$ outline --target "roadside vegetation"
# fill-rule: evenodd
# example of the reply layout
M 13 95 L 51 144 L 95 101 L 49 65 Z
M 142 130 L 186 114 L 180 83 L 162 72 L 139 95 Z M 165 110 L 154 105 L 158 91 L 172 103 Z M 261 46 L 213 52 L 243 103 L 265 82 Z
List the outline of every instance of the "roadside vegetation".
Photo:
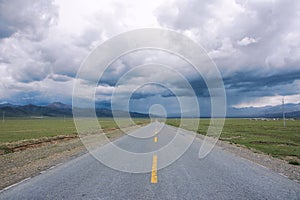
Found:
M 220 139 L 235 144 L 241 145 L 251 149 L 255 152 L 261 152 L 283 159 L 287 160 L 291 164 L 296 165 L 300 163 L 300 120 L 286 120 L 286 127 L 283 127 L 283 120 L 261 120 L 239 119 L 226 119 L 225 123 Z M 200 123 L 198 133 L 205 135 L 210 121 L 209 119 L 200 119 Z M 166 123 L 178 127 L 180 123 L 180 119 L 168 119 Z M 182 128 L 189 129 L 188 125 L 183 124 Z
M 0 122 L 0 155 L 12 152 L 17 149 L 24 148 L 29 146 L 33 146 L 41 143 L 51 142 L 59 140 L 70 139 L 77 137 L 77 133 L 76 128 L 74 122 L 72 118 L 44 118 L 40 119 L 24 118 L 11 118 L 4 121 L 5 122 Z M 118 129 L 118 125 L 110 118 L 99 118 L 99 122 L 101 126 L 105 133 L 106 132 Z M 138 125 L 142 124 L 149 123 L 149 119 L 137 118 L 133 120 Z M 122 127 L 127 127 L 134 125 L 128 120 L 123 120 Z

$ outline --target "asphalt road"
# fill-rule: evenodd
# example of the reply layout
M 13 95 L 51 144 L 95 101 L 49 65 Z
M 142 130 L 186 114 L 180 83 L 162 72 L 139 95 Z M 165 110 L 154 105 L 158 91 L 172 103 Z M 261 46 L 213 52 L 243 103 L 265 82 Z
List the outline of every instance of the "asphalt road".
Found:
M 180 158 L 167 167 L 160 169 L 164 160 L 169 158 L 167 154 L 158 153 L 155 151 L 169 143 L 174 139 L 176 131 L 174 127 L 166 126 L 155 134 L 155 130 L 162 125 L 156 122 L 139 129 L 132 134 L 136 136 L 141 135 L 150 137 L 139 138 L 135 138 L 131 136 L 125 136 L 115 141 L 114 144 L 122 148 L 135 153 L 142 153 L 151 152 L 151 159 L 147 158 L 140 163 L 148 173 L 133 173 L 121 172 L 110 168 L 101 163 L 88 153 L 47 171 L 39 175 L 1 192 L 0 199 L 290 199 L 300 199 L 300 184 L 290 180 L 272 171 L 247 160 L 243 159 L 223 150 L 219 147 L 215 147 L 209 155 L 203 159 L 198 159 L 198 152 L 202 142 L 199 138 L 195 139 L 192 144 Z M 182 131 L 179 140 L 186 140 L 192 134 Z M 105 145 L 95 151 L 100 153 L 110 150 L 109 145 Z M 171 151 L 176 151 L 176 148 L 182 148 L 179 143 L 175 143 L 172 147 Z M 132 166 L 129 162 L 127 168 Z

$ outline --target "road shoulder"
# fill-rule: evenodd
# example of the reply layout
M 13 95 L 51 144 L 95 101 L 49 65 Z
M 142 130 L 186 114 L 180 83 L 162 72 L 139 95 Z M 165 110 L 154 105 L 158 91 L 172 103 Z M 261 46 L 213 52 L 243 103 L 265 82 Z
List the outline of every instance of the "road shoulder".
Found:
M 263 167 L 270 169 L 275 172 L 289 179 L 297 182 L 300 183 L 300 166 L 292 165 L 287 162 L 287 161 L 272 157 L 272 156 L 259 152 L 255 152 L 255 151 L 240 145 L 234 144 L 232 144 L 226 141 L 222 141 L 220 139 L 217 143 L 218 146 L 224 150 L 229 152 L 244 159 L 251 161 Z M 205 139 L 203 135 L 197 134 L 197 138 L 201 139 L 201 140 Z

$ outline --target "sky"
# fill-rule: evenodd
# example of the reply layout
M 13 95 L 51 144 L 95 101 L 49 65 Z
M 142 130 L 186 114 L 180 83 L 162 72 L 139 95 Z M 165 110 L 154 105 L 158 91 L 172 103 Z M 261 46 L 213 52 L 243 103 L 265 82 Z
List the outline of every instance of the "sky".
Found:
M 175 31 L 188 37 L 203 47 L 221 73 L 226 91 L 228 106 L 239 108 L 248 107 L 259 107 L 280 104 L 283 97 L 287 103 L 300 103 L 300 1 L 296 0 L 218 0 L 164 0 L 141 1 L 81 0 L 74 1 L 68 0 L 0 0 L 0 103 L 25 104 L 31 103 L 41 105 L 59 101 L 71 105 L 73 86 L 78 69 L 93 49 L 105 41 L 127 31 L 142 28 L 161 28 Z M 129 81 L 120 85 L 116 85 L 118 81 L 126 72 L 135 66 L 155 61 L 163 64 L 170 65 L 182 72 L 194 89 L 203 85 L 203 80 L 194 74 L 192 67 L 177 57 L 169 55 L 165 52 L 149 51 L 143 51 L 126 55 L 115 61 L 102 78 L 103 82 L 98 86 L 96 97 L 100 106 L 110 105 L 111 95 L 117 87 L 121 94 L 115 99 L 122 109 L 122 96 L 132 85 Z M 154 104 L 162 104 L 169 110 L 176 110 L 178 103 L 173 91 L 177 91 L 188 101 L 189 95 L 184 86 L 178 82 L 176 77 L 170 76 L 166 85 L 143 85 L 135 91 L 130 104 L 132 111 L 145 112 Z M 159 73 L 153 73 L 147 70 L 134 77 L 134 85 L 142 84 L 144 79 L 139 77 L 155 77 L 160 80 L 167 79 L 163 75 L 168 73 L 161 68 Z M 204 107 L 209 106 L 207 92 L 203 89 L 195 90 L 197 97 Z

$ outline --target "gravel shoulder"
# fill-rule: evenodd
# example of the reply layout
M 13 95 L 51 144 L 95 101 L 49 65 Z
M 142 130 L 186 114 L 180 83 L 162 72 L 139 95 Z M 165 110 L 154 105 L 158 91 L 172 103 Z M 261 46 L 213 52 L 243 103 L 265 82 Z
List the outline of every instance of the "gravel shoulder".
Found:
M 254 149 L 252 150 L 243 146 L 235 144 L 232 144 L 226 141 L 223 141 L 219 140 L 216 144 L 224 150 L 232 153 L 242 158 L 246 159 L 266 168 L 270 169 L 275 172 L 283 176 L 299 183 L 300 183 L 300 166 L 294 165 L 289 164 L 286 160 L 282 160 L 263 153 L 262 152 L 258 152 Z M 203 135 L 197 134 L 197 137 L 201 139 L 205 139 Z

